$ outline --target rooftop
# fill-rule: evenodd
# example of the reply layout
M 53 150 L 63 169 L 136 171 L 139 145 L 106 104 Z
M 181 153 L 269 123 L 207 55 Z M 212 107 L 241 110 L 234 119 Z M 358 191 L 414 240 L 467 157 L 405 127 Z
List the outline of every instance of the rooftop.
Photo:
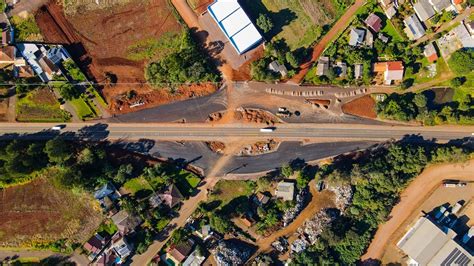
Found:
M 413 7 L 418 17 L 421 21 L 425 21 L 434 16 L 435 15 L 435 11 L 432 6 L 429 2 L 429 0 L 420 0 L 414 4 Z
M 365 22 L 369 28 L 370 27 L 375 32 L 379 32 L 382 27 L 382 22 L 381 18 L 376 15 L 372 13 L 366 18 Z
M 407 17 L 406 17 L 404 21 L 406 28 L 405 30 L 410 39 L 415 40 L 419 39 L 420 38 L 425 34 L 425 30 L 421 22 L 415 14 L 412 15 Z
M 238 53 L 241 54 L 249 50 L 258 43 L 262 41 L 262 37 L 245 12 L 241 7 L 237 0 L 214 0 L 216 1 L 207 7 L 209 12 Z

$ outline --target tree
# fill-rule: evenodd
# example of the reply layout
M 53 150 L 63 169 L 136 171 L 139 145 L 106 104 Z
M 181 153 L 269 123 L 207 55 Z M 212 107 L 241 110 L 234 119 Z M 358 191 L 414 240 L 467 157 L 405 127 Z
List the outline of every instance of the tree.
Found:
M 256 22 L 257 26 L 265 33 L 271 31 L 274 26 L 272 21 L 271 20 L 268 15 L 261 13 L 257 19 Z
M 61 164 L 65 162 L 71 158 L 72 156 L 72 149 L 68 142 L 67 142 L 63 139 L 59 137 L 56 137 L 46 142 L 46 144 L 44 150 L 48 157 L 50 162 Z
M 61 97 L 68 101 L 79 98 L 81 95 L 82 94 L 81 91 L 72 84 L 68 83 L 65 83 L 60 86 L 59 91 Z
M 229 220 L 225 219 L 224 219 L 218 215 L 214 215 L 210 217 L 210 223 L 211 227 L 221 234 L 227 234 L 232 227 L 232 226 Z
M 427 99 L 426 96 L 420 93 L 415 95 L 413 101 L 418 108 L 425 108 L 427 103 Z
M 118 169 L 117 173 L 114 178 L 114 181 L 120 184 L 123 184 L 132 173 L 133 171 L 133 167 L 131 164 L 127 164 L 125 165 L 120 165 L 119 169 Z
M 299 63 L 297 59 L 294 54 L 295 53 L 293 53 L 289 51 L 290 52 L 287 52 L 285 56 L 288 63 L 289 64 L 294 68 L 297 68 L 299 65 Z
M 474 50 L 465 50 L 461 49 L 453 53 L 448 61 L 450 66 L 453 71 L 459 75 L 468 74 L 474 71 Z
M 288 178 L 289 177 L 293 175 L 294 171 L 293 168 L 288 164 L 286 164 L 281 167 L 281 173 L 283 176 Z
M 464 84 L 464 83 L 466 79 L 465 77 L 457 77 L 453 78 L 450 82 L 450 83 L 453 88 L 457 88 Z

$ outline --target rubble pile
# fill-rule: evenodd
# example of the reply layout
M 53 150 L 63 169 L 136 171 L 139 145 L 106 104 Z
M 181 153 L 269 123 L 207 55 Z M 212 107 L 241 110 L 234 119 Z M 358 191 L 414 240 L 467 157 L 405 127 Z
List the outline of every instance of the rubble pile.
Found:
M 294 207 L 287 210 L 285 212 L 283 215 L 283 221 L 284 227 L 288 226 L 304 208 L 306 204 L 308 196 L 308 189 L 306 188 L 301 190 L 300 190 L 296 196 L 295 206 Z
M 291 253 L 300 253 L 308 248 L 309 244 L 304 238 L 297 238 L 291 245 Z
M 288 248 L 288 242 L 286 238 L 280 237 L 279 239 L 275 241 L 271 244 L 274 249 L 280 252 L 285 252 Z
M 215 257 L 218 265 L 242 265 L 249 259 L 252 254 L 252 250 L 249 248 L 242 245 L 238 245 L 231 243 L 228 241 L 220 241 L 215 251 Z
M 328 226 L 333 220 L 334 216 L 329 214 L 326 209 L 324 209 L 320 211 L 311 219 L 305 221 L 304 226 L 300 228 L 299 227 L 298 232 L 300 235 L 304 235 L 309 242 L 311 244 L 312 244 L 316 243 L 317 239 L 322 232 L 324 228 Z
M 350 185 L 344 185 L 340 186 L 329 186 L 328 189 L 334 193 L 335 193 L 335 202 L 336 208 L 338 208 L 342 213 L 345 209 L 351 202 L 353 194 L 352 189 Z

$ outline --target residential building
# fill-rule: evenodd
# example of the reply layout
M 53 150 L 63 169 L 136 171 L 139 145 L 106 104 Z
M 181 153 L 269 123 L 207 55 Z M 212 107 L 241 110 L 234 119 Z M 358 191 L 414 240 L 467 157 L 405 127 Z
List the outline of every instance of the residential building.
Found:
M 412 14 L 412 15 L 405 18 L 404 22 L 405 26 L 406 26 L 405 31 L 410 40 L 416 40 L 420 38 L 425 34 L 425 30 L 421 22 L 415 14 Z
M 114 214 L 118 211 L 115 208 L 115 203 L 121 196 L 121 195 L 117 190 L 113 184 L 109 183 L 108 183 L 97 189 L 94 193 L 94 198 L 95 198 L 99 201 L 101 206 L 103 210 L 107 212 L 112 211 L 112 214 Z
M 100 235 L 96 233 L 96 234 L 87 241 L 83 246 L 84 249 L 90 253 L 89 258 L 92 260 L 96 258 L 104 248 L 107 242 L 105 238 Z
M 256 205 L 261 206 L 266 205 L 270 199 L 270 197 L 266 195 L 267 194 L 261 192 L 257 192 L 254 196 L 253 198 Z
M 336 64 L 336 74 L 340 77 L 346 77 L 347 75 L 347 64 L 344 62 L 338 61 Z
M 474 20 L 469 22 L 465 21 L 464 20 L 464 24 L 466 25 L 466 27 L 471 35 L 474 35 Z
M 385 8 L 384 12 L 388 19 L 390 19 L 394 16 L 396 15 L 397 11 L 393 5 L 388 6 L 390 7 Z
M 288 73 L 288 71 L 284 64 L 280 64 L 275 60 L 271 62 L 268 67 L 271 71 L 278 73 L 283 77 L 286 77 Z
M 458 241 L 454 241 L 457 235 L 452 229 L 445 226 L 439 226 L 429 217 L 421 217 L 416 223 L 399 241 L 397 245 L 410 259 L 406 262 L 410 265 L 472 265 L 473 261 L 473 257 Z
M 365 41 L 365 45 L 371 48 L 373 47 L 374 38 L 373 33 L 369 30 L 366 31 Z
M 375 33 L 379 32 L 382 27 L 382 19 L 373 13 L 371 13 L 365 20 L 366 25 L 374 31 Z
M 435 47 L 433 42 L 431 42 L 424 47 L 424 51 L 423 52 L 428 61 L 432 63 L 436 61 L 438 59 L 438 55 Z
M 460 23 L 460 25 L 456 26 L 452 31 L 460 42 L 463 48 L 474 48 L 474 35 L 470 33 L 464 23 Z
M 399 61 L 390 61 L 388 62 L 379 62 L 375 63 L 373 68 L 375 73 L 383 73 L 384 83 L 384 84 L 389 85 L 390 85 L 394 82 L 403 80 L 404 69 L 403 62 Z
M 384 43 L 388 43 L 389 39 L 388 37 L 381 33 L 378 33 L 378 38 Z
M 363 43 L 365 35 L 365 30 L 356 28 L 352 28 L 349 34 L 349 45 L 353 46 L 357 46 Z
M 379 0 L 383 7 L 388 7 L 388 6 L 393 4 L 393 1 L 391 0 Z
M 119 262 L 124 262 L 126 259 L 131 253 L 131 248 L 128 243 L 127 243 L 123 237 L 121 237 L 112 242 L 112 248 L 115 253 L 119 259 Z
M 320 57 L 319 61 L 318 59 L 317 69 L 317 73 L 315 73 L 319 76 L 327 76 L 329 72 L 329 67 L 330 63 L 329 61 L 329 57 L 322 56 L 324 57 Z
M 235 49 L 238 54 L 242 54 L 249 50 L 262 41 L 263 39 L 256 27 L 253 24 L 248 16 L 242 8 L 237 0 L 215 0 L 207 9 L 212 17 Z
M 362 77 L 363 71 L 363 65 L 361 64 L 355 64 L 354 69 L 354 75 L 355 79 L 358 79 Z
M 195 242 L 190 239 L 187 240 L 182 242 L 175 245 L 171 245 L 167 252 L 166 257 L 170 259 L 177 265 L 181 264 L 191 253 L 193 249 L 194 243 Z
M 164 205 L 170 208 L 174 208 L 176 206 L 181 203 L 184 198 L 184 197 L 181 193 L 176 186 L 177 185 L 171 184 L 164 192 L 160 193 L 157 193 L 151 197 L 150 197 L 149 201 L 151 206 L 155 208 L 161 205 Z
M 213 233 L 210 225 L 208 223 L 207 225 L 203 225 L 200 230 L 195 231 L 195 232 L 200 238 L 204 240 L 204 241 L 208 239 L 212 234 Z
M 185 266 L 199 266 L 203 264 L 206 259 L 206 257 L 199 254 L 198 250 L 196 248 L 187 258 L 183 263 L 182 265 Z
M 111 218 L 114 223 L 117 227 L 119 232 L 123 235 L 125 235 L 130 232 L 134 231 L 135 228 L 142 222 L 140 218 L 138 217 L 130 216 L 128 212 L 124 210 L 121 210 L 112 216 Z
M 451 3 L 450 0 L 429 0 L 429 1 L 433 7 L 433 8 L 436 12 L 440 13 L 444 12 L 442 11 L 451 7 Z
M 413 6 L 414 9 L 416 14 L 420 20 L 424 22 L 435 15 L 435 11 L 429 0 L 418 0 Z
M 48 51 L 53 47 L 58 47 L 65 51 L 61 46 L 51 46 L 41 44 L 29 43 L 17 43 L 16 46 L 26 61 L 31 67 L 38 77 L 44 82 L 48 82 L 53 79 L 54 76 L 58 75 L 62 75 L 62 71 L 48 56 Z M 64 52 L 64 58 L 66 58 L 67 52 Z
M 287 182 L 283 181 L 283 182 L 278 183 L 276 191 L 276 197 L 283 199 L 285 201 L 291 201 L 295 198 L 294 197 L 295 184 L 291 182 Z

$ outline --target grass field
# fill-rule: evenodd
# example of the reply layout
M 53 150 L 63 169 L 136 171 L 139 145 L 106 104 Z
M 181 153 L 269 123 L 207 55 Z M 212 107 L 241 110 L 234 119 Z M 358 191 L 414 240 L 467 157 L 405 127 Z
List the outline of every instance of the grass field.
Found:
M 41 88 L 33 91 L 29 92 L 23 97 L 19 97 L 16 106 L 16 117 L 18 121 L 25 122 L 62 122 L 69 121 L 70 117 L 69 113 L 65 111 L 60 109 L 60 104 L 56 99 L 54 95 L 49 89 L 45 88 Z
M 77 114 L 78 115 L 80 119 L 88 119 L 95 117 L 96 115 L 90 105 L 81 97 L 79 97 L 79 98 L 71 100 L 70 102 L 75 109 Z
M 29 183 L 4 189 L 0 203 L 0 247 L 46 249 L 51 249 L 55 251 L 71 251 L 71 245 L 75 243 L 83 243 L 97 229 L 103 218 L 97 202 L 89 195 L 85 193 L 57 188 L 49 182 L 47 177 L 55 174 L 56 169 L 51 169 L 40 177 Z
M 268 14 L 274 25 L 273 30 L 264 35 L 268 39 L 283 39 L 287 44 L 291 50 L 294 50 L 303 47 L 307 48 L 317 41 L 321 34 L 323 26 L 334 22 L 336 15 L 331 1 L 325 0 L 317 0 L 313 1 L 309 0 L 296 1 L 290 0 L 265 0 L 257 1 L 248 0 L 242 1 L 245 9 L 249 13 L 254 20 L 261 14 Z
M 231 200 L 240 196 L 250 196 L 255 190 L 255 183 L 251 181 L 224 180 L 220 180 L 216 185 L 210 195 L 210 201 L 221 201 L 221 205 L 224 205 L 231 201 Z
M 436 74 L 433 78 L 429 76 L 429 71 L 425 68 L 430 65 L 431 65 L 426 58 L 426 57 L 421 58 L 423 59 L 417 60 L 417 63 L 421 64 L 421 67 L 419 71 L 415 74 L 411 73 L 407 70 L 405 74 L 405 79 L 409 79 L 410 78 L 414 79 L 414 84 L 419 84 L 430 81 L 430 80 L 438 78 L 444 73 L 447 73 L 451 71 L 448 67 L 448 66 L 442 57 L 439 58 L 436 63 Z
M 126 190 L 130 192 L 133 196 L 138 196 L 138 197 L 142 196 L 146 196 L 152 193 L 153 189 L 146 179 L 142 177 L 138 177 L 129 180 L 123 185 Z

